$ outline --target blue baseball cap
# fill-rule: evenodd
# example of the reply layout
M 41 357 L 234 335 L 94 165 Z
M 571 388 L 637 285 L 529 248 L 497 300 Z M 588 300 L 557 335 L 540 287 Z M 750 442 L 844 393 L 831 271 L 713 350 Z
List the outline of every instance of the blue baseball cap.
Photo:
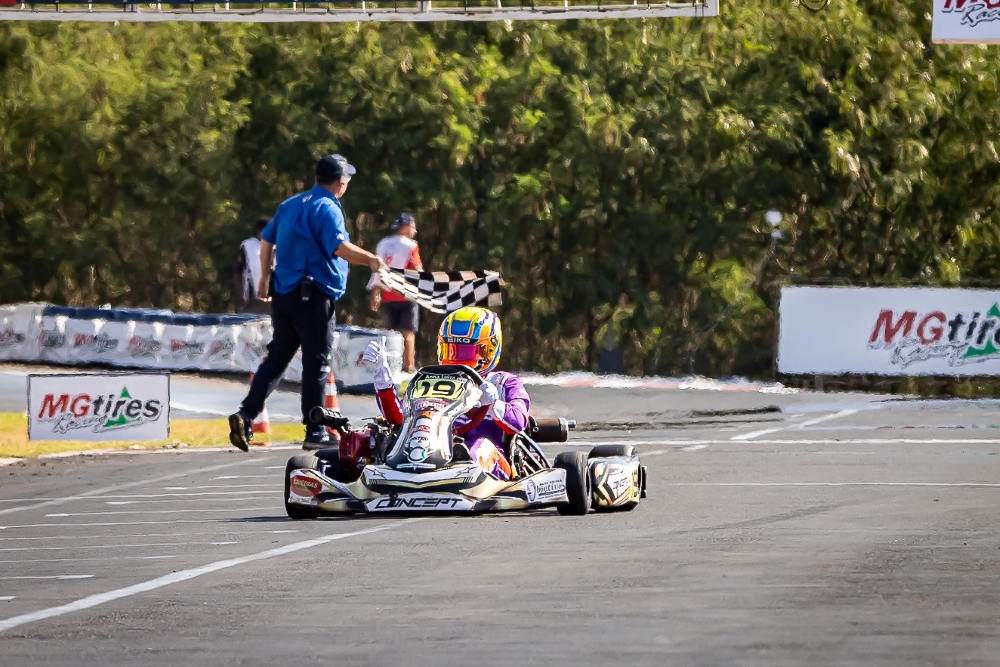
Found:
M 315 177 L 322 181 L 334 181 L 344 176 L 351 177 L 356 173 L 356 169 L 340 154 L 331 154 L 320 158 L 315 169 Z
M 399 213 L 394 220 L 391 226 L 391 230 L 396 230 L 402 227 L 407 226 L 414 225 L 416 221 L 414 215 L 410 213 Z

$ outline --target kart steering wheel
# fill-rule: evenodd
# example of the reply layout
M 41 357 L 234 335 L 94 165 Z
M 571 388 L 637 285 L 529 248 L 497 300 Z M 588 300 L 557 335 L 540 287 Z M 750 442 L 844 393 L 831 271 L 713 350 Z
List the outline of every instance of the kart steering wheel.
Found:
M 485 381 L 477 371 L 470 367 L 463 365 L 453 364 L 455 365 L 436 365 L 423 367 L 417 372 L 416 377 L 424 373 L 439 375 L 464 375 L 472 381 L 477 387 L 482 385 Z

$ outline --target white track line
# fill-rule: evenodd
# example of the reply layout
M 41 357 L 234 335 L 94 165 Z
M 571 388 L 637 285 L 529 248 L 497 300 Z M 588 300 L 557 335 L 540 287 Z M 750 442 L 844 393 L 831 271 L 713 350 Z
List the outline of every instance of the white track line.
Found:
M 0 542 L 19 541 L 62 540 L 107 539 L 112 536 L 102 534 L 100 535 L 65 535 L 18 537 L 0 537 Z M 134 534 L 127 535 L 130 539 L 148 538 L 181 537 L 210 536 L 217 537 L 221 534 L 219 530 L 208 532 L 170 533 Z M 263 532 L 263 534 L 277 534 L 296 533 L 298 530 L 272 530 Z M 223 532 L 226 537 L 241 537 L 246 535 L 230 529 Z M 262 534 L 258 530 L 252 529 L 251 537 Z
M 651 445 L 677 445 L 710 444 L 724 442 L 729 442 L 722 440 L 703 440 L 681 439 L 641 439 L 621 438 L 615 439 L 577 440 L 572 442 L 562 443 L 555 445 L 546 445 L 546 447 L 551 448 L 566 446 L 573 446 L 586 447 L 609 444 L 627 444 L 636 446 Z
M 1000 438 L 954 438 L 950 439 L 930 438 L 879 438 L 845 439 L 828 438 L 823 439 L 782 438 L 784 439 L 770 439 L 752 440 L 747 444 L 794 445 L 806 444 L 811 445 L 869 444 L 991 444 L 1000 445 Z M 740 444 L 739 441 L 712 439 L 655 439 L 656 440 L 625 441 L 621 440 L 611 441 L 595 441 L 591 444 L 627 444 L 651 446 L 673 446 L 678 447 L 700 445 L 731 445 Z M 640 455 L 645 454 L 640 450 Z
M 793 444 L 816 445 L 859 444 L 869 444 L 873 445 L 884 444 L 987 444 L 1000 445 L 1000 439 L 975 439 L 971 438 L 963 439 L 935 439 L 901 438 L 881 439 L 877 438 L 857 439 L 805 439 L 795 438 L 791 439 L 753 440 L 753 444 Z
M 58 575 L 36 576 L 14 576 L 0 577 L 0 580 L 73 580 L 93 578 L 95 576 L 91 574 L 75 574 L 71 575 Z
M 78 550 L 115 549 L 166 547 L 197 546 L 204 546 L 208 545 L 217 546 L 237 544 L 239 542 L 233 541 L 217 542 L 188 542 L 121 544 L 91 545 L 78 545 L 66 547 L 10 547 L 0 548 L 0 552 L 37 551 Z
M 74 501 L 87 500 L 124 499 L 193 498 L 205 496 L 220 496 L 239 495 L 244 496 L 259 493 L 263 494 L 269 492 L 264 489 L 264 485 L 257 485 L 253 487 L 240 487 L 244 490 L 236 491 L 219 491 L 184 493 L 166 493 L 121 495 L 115 494 L 83 497 L 77 496 L 66 496 L 58 500 L 70 500 Z M 19 499 L 0 500 L 0 502 L 30 502 L 40 500 L 55 500 L 55 498 L 21 498 Z M 257 488 L 262 487 L 260 491 L 246 491 L 247 488 Z M 266 489 L 273 490 L 278 485 L 268 485 Z
M 258 475 L 230 475 L 213 477 L 208 481 L 220 480 L 239 479 L 256 478 L 260 478 L 275 479 L 275 474 L 260 474 Z
M 139 514 L 147 515 L 152 514 L 181 513 L 194 513 L 260 511 L 267 511 L 275 509 L 274 507 L 260 507 L 254 508 L 237 507 L 233 508 L 209 508 L 187 509 L 165 510 L 132 510 L 77 513 L 56 513 L 44 515 L 47 518 L 58 518 L 78 516 L 95 516 L 116 515 Z
M 233 526 L 234 519 L 218 518 L 216 519 L 190 519 L 126 522 L 103 522 L 81 523 L 54 523 L 28 524 L 0 526 L 0 530 L 35 528 L 48 528 L 55 527 L 70 528 L 93 527 L 125 526 L 148 525 L 182 524 L 215 523 L 225 523 Z
M 678 482 L 667 485 L 674 486 L 727 487 L 840 487 L 863 486 L 914 487 L 945 487 L 968 488 L 1000 488 L 1000 483 L 987 483 L 965 482 L 948 483 L 926 482 L 706 482 L 688 483 Z
M 0 601 L 10 601 L 14 600 L 18 596 L 0 596 Z
M 209 408 L 201 407 L 175 401 L 171 401 L 170 404 L 171 409 L 197 414 L 203 414 L 226 417 L 233 413 L 230 411 L 222 411 Z M 301 419 L 301 415 L 294 415 L 287 413 L 270 413 L 270 417 L 271 421 L 293 422 L 297 422 Z
M 73 562 L 96 561 L 104 562 L 111 560 L 159 560 L 177 558 L 177 555 L 153 555 L 149 556 L 109 556 L 90 558 L 67 558 L 45 559 L 29 559 L 7 560 L 0 560 L 0 564 L 46 563 L 63 562 Z
M 162 487 L 163 490 L 172 491 L 201 490 L 199 489 L 232 489 L 239 490 L 269 488 L 276 488 L 277 484 L 250 484 L 246 485 L 238 484 L 229 484 L 227 485 L 214 485 L 192 486 L 178 486 Z
M 205 467 L 189 471 L 170 474 L 150 479 L 113 485 L 74 496 L 74 498 L 85 498 L 141 486 L 158 483 L 202 473 L 211 472 L 251 462 L 254 460 L 249 458 L 228 463 Z M 36 504 L 10 508 L 0 510 L 0 515 L 62 504 L 70 501 L 69 497 L 41 502 Z
M 123 588 L 89 596 L 70 603 L 0 620 L 0 633 L 29 623 L 48 619 L 98 606 L 109 602 L 143 593 L 225 569 L 252 562 L 285 555 L 345 538 L 369 534 L 401 526 L 413 520 L 403 520 L 349 533 L 337 533 L 272 549 L 247 556 L 219 561 L 198 567 L 173 573 L 151 580 Z
M 186 503 L 191 501 L 184 498 L 168 498 L 170 499 L 136 500 L 104 501 L 106 505 L 117 506 L 124 506 L 142 504 L 153 504 L 158 505 L 173 502 L 181 502 Z M 278 489 L 265 491 L 254 493 L 241 494 L 237 497 L 214 498 L 209 501 L 213 504 L 239 502 L 245 502 L 248 497 L 252 497 L 258 499 L 274 494 Z
M 0 503 L 23 502 L 36 502 L 40 500 L 55 500 L 60 498 L 49 497 L 39 496 L 38 497 L 26 498 L 18 498 L 0 499 Z
M 735 441 L 744 441 L 754 439 L 760 436 L 787 430 L 796 430 L 801 429 L 831 420 L 849 416 L 857 413 L 858 409 L 844 409 L 835 413 L 829 414 L 792 425 L 787 425 L 760 430 L 731 437 L 730 440 Z

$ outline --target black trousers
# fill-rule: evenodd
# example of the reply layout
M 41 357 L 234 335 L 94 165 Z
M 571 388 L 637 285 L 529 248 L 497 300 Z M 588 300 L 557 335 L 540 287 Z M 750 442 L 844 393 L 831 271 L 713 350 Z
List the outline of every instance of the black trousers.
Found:
M 298 287 L 287 294 L 274 294 L 271 302 L 273 337 L 267 347 L 268 351 L 256 373 L 241 408 L 247 416 L 253 419 L 263 410 L 266 398 L 273 392 L 289 363 L 300 346 L 302 350 L 302 368 L 301 405 L 304 424 L 308 424 L 308 414 L 315 406 L 322 406 L 331 353 L 332 328 L 335 318 L 335 299 L 314 287 L 309 301 L 302 301 Z

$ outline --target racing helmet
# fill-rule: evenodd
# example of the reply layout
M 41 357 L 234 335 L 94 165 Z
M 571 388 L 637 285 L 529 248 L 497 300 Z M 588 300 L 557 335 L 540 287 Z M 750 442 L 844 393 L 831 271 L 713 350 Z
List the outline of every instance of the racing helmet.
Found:
M 485 308 L 477 307 L 463 307 L 449 314 L 442 323 L 438 338 L 438 357 L 441 364 L 462 364 L 473 368 L 480 373 L 485 373 L 494 369 L 499 362 L 502 345 L 502 336 L 501 323 L 497 314 Z

